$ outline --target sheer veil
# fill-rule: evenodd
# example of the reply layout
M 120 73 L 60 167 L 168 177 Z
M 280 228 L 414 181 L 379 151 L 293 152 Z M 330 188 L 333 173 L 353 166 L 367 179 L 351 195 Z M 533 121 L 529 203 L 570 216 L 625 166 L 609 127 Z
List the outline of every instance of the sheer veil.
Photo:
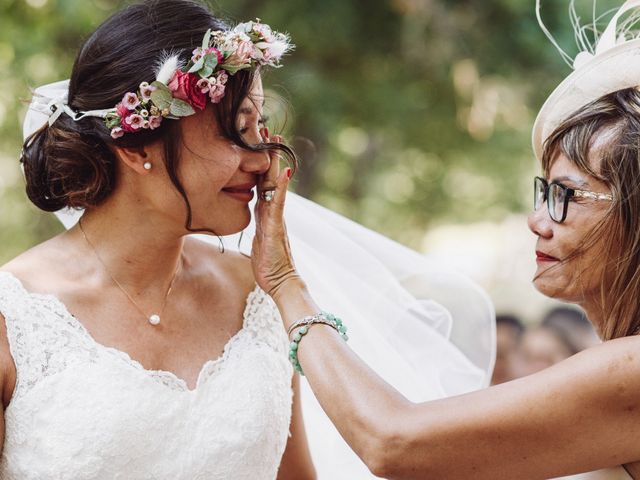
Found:
M 419 254 L 291 192 L 287 198 L 286 221 L 296 264 L 317 302 L 325 309 L 342 317 L 349 328 L 349 344 L 375 371 L 412 401 L 424 401 L 468 392 L 488 385 L 493 367 L 495 351 L 495 331 L 493 306 L 485 293 L 470 280 L 433 258 Z M 302 390 L 304 418 L 315 464 L 321 479 L 374 478 L 341 438 L 316 401 L 307 384 L 303 379 Z M 45 105 L 66 100 L 65 86 L 59 83 L 39 88 L 24 123 L 24 137 L 46 123 L 50 111 Z M 225 248 L 237 248 L 249 255 L 254 226 L 253 221 L 243 234 L 241 243 L 238 235 L 224 239 Z M 73 226 L 83 212 L 75 210 L 65 210 L 55 213 L 67 229 Z M 218 243 L 217 237 L 198 235 L 204 241 Z

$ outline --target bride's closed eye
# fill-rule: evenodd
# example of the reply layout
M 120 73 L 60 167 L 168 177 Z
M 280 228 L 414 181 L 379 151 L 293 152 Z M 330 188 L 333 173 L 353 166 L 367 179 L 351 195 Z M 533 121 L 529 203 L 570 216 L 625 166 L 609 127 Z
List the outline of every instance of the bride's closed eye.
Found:
M 257 124 L 257 128 L 258 130 L 263 127 L 265 127 L 270 117 L 266 116 L 260 116 L 262 117 L 258 118 Z M 249 132 L 249 127 L 247 126 L 243 126 L 245 127 L 242 127 L 238 130 L 241 135 L 244 135 Z

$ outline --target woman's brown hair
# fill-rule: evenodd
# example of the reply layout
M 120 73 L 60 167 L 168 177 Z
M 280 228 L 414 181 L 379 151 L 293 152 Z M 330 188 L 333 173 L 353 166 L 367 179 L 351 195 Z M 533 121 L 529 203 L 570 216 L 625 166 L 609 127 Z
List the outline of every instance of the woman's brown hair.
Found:
M 126 92 L 136 91 L 140 82 L 153 80 L 158 62 L 168 54 L 179 54 L 180 60 L 186 64 L 207 30 L 227 30 L 229 26 L 211 14 L 205 6 L 193 0 L 147 0 L 119 11 L 104 22 L 86 41 L 80 50 L 74 63 L 69 85 L 68 104 L 76 112 L 109 108 L 115 106 Z M 102 118 L 88 117 L 75 121 L 64 113 L 50 126 L 46 125 L 26 139 L 20 161 L 24 167 L 27 195 L 36 206 L 45 211 L 56 211 L 65 207 L 86 208 L 98 205 L 108 197 L 113 190 L 117 176 L 117 161 L 112 147 L 141 147 L 161 139 L 164 145 L 164 161 L 171 181 L 184 200 L 186 209 L 185 228 L 190 231 L 210 231 L 205 229 L 192 229 L 190 202 L 177 175 L 181 142 L 179 120 L 166 120 L 156 130 L 142 130 L 113 140 Z M 223 100 L 214 106 L 215 115 L 223 135 L 240 147 L 254 151 L 277 149 L 296 167 L 295 153 L 287 145 L 277 144 L 248 145 L 236 128 L 236 119 L 241 103 L 248 95 L 257 71 L 245 69 L 230 77 Z
M 603 182 L 610 188 L 614 198 L 604 219 L 586 236 L 579 248 L 564 261 L 574 260 L 589 250 L 597 242 L 603 242 L 602 256 L 592 259 L 593 265 L 600 262 L 604 265 L 600 286 L 599 301 L 601 325 L 597 325 L 601 338 L 606 340 L 636 334 L 640 327 L 640 217 L 640 92 L 633 87 L 607 95 L 581 108 L 556 128 L 545 142 L 542 160 L 542 166 L 546 176 L 559 153 L 563 155 L 585 173 Z M 598 150 L 599 165 L 593 165 L 590 161 L 590 155 L 595 139 L 606 132 L 606 136 Z

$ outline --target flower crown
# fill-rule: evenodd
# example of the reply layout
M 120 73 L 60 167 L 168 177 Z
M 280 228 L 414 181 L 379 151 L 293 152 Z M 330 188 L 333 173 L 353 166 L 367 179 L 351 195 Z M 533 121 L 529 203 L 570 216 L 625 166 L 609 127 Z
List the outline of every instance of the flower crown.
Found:
M 204 36 L 201 47 L 196 48 L 188 64 L 181 69 L 178 55 L 171 55 L 160 64 L 155 81 L 141 83 L 137 92 L 127 92 L 116 106 L 104 115 L 106 125 L 114 139 L 120 138 L 126 133 L 131 133 L 146 129 L 157 129 L 164 118 L 175 119 L 195 114 L 195 109 L 204 110 L 208 97 L 212 104 L 219 103 L 224 96 L 228 77 L 242 70 L 263 66 L 279 68 L 282 56 L 294 48 L 286 34 L 273 31 L 268 25 L 262 23 L 258 20 L 242 23 L 228 31 L 213 31 L 209 29 Z

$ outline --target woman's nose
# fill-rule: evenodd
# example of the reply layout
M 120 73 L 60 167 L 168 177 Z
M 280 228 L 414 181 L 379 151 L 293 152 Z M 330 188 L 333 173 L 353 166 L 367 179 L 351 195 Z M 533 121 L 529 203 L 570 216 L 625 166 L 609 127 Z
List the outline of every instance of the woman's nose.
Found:
M 535 210 L 528 215 L 527 221 L 529 229 L 536 235 L 541 237 L 548 238 L 553 237 L 553 222 L 549 216 L 546 201 Z
M 245 150 L 243 156 L 240 167 L 243 171 L 254 174 L 258 174 L 258 175 L 266 173 L 270 167 L 271 161 L 268 151 L 258 151 L 256 152 Z

